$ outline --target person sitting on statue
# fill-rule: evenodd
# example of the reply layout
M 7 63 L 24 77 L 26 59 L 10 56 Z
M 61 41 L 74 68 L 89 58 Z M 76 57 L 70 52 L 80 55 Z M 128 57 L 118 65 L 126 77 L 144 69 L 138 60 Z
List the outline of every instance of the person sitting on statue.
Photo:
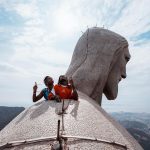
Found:
M 44 84 L 45 84 L 47 88 L 45 88 L 37 95 L 36 96 L 37 89 L 38 87 L 36 81 L 35 84 L 33 87 L 33 95 L 32 100 L 33 98 L 33 102 L 35 102 L 39 100 L 43 97 L 47 100 L 55 100 L 59 102 L 60 100 L 58 96 L 56 96 L 54 90 L 53 91 L 54 83 L 53 78 L 49 76 L 46 76 L 44 79 Z
M 59 99 L 71 99 L 78 100 L 78 94 L 76 90 L 74 85 L 73 80 L 74 79 L 70 78 L 69 82 L 67 78 L 65 75 L 62 75 L 59 77 L 58 84 L 55 85 L 54 88 L 56 95 L 57 95 L 61 98 Z

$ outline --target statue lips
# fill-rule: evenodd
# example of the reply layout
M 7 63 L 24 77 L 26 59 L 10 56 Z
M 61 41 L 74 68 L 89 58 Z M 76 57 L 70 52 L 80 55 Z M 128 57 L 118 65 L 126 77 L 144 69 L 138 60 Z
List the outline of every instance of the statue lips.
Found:
M 120 77 L 119 80 L 119 82 L 123 79 Z

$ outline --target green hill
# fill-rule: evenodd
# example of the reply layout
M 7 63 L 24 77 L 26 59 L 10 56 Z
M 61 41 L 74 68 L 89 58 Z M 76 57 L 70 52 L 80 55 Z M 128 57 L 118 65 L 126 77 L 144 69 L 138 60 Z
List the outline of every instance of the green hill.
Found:
M 10 107 L 0 106 L 0 130 L 1 130 L 13 119 L 25 109 L 24 107 Z

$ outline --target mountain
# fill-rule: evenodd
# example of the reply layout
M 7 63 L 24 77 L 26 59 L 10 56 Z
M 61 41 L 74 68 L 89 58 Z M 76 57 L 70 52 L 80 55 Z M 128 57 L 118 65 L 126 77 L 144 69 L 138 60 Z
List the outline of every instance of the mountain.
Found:
M 22 112 L 25 108 L 23 107 L 10 107 L 0 106 L 0 130 L 1 130 L 13 119 Z
M 145 150 L 150 150 L 150 114 L 148 113 L 137 113 L 121 112 L 114 112 L 116 113 L 111 113 L 112 117 L 116 119 L 121 125 L 125 127 L 128 131 L 140 144 L 144 149 Z

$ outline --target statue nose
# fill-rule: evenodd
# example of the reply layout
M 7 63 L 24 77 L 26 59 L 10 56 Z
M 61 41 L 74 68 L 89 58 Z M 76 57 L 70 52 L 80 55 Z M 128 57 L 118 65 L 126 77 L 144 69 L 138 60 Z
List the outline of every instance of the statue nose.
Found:
M 125 74 L 121 75 L 121 77 L 125 79 L 127 76 L 128 75 Z

